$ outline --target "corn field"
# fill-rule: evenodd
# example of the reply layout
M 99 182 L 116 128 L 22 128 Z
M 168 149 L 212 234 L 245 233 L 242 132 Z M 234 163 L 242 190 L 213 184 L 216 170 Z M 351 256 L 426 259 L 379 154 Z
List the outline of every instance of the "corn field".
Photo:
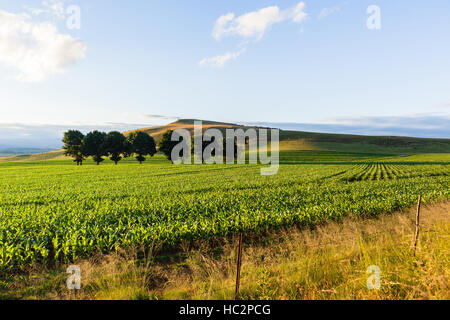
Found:
M 0 272 L 15 272 L 35 263 L 64 263 L 90 256 L 96 252 L 107 253 L 135 245 L 149 245 L 157 241 L 167 247 L 175 247 L 183 241 L 227 236 L 242 228 L 246 233 L 259 233 L 272 229 L 296 224 L 308 226 L 327 219 L 335 220 L 348 215 L 370 216 L 411 206 L 417 201 L 417 195 L 421 194 L 425 202 L 449 199 L 450 170 L 448 164 L 382 163 L 323 164 L 282 164 L 276 176 L 260 176 L 260 165 L 172 165 L 165 162 L 149 161 L 143 165 L 124 162 L 119 167 L 112 164 L 73 166 L 70 161 L 29 162 L 0 164 Z

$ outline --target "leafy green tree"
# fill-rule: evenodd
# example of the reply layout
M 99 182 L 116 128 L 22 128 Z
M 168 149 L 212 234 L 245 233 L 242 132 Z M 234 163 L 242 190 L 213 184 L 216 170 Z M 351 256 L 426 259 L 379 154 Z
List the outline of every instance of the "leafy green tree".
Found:
M 132 143 L 129 139 L 129 136 L 127 136 L 125 137 L 124 148 L 123 153 L 122 153 L 124 158 L 127 158 L 132 156 L 133 154 L 133 148 Z
M 63 134 L 65 135 L 62 140 L 64 144 L 63 148 L 64 150 L 64 155 L 72 157 L 77 164 L 78 165 L 82 165 L 82 163 L 85 158 L 83 154 L 83 143 L 84 135 L 80 131 L 76 130 L 69 130 Z
M 117 165 L 118 162 L 122 159 L 122 155 L 126 153 L 126 148 L 128 147 L 126 144 L 126 140 L 125 136 L 121 133 L 116 131 L 111 131 L 113 132 L 109 132 L 106 136 L 105 143 L 105 150 L 111 160 Z
M 177 141 L 172 141 L 171 138 L 174 131 L 172 130 L 168 130 L 163 134 L 158 142 L 158 150 L 164 154 L 165 154 L 168 159 L 173 162 L 175 160 L 173 159 L 172 158 L 172 151 L 175 146 L 181 142 Z
M 92 156 L 94 161 L 99 165 L 103 160 L 104 162 L 103 156 L 107 156 L 106 145 L 105 143 L 107 134 L 96 130 L 92 132 L 89 132 L 86 136 L 84 140 L 84 154 L 87 156 Z
M 128 135 L 127 139 L 126 148 L 127 148 L 126 153 L 129 154 L 137 154 L 136 158 L 140 164 L 145 160 L 145 156 L 148 155 L 152 156 L 157 153 L 155 139 L 148 134 L 142 131 L 134 131 Z

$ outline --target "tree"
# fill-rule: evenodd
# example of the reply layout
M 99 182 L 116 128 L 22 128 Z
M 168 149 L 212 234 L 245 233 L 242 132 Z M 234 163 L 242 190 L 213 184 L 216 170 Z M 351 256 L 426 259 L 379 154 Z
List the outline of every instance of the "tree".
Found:
M 169 160 L 173 162 L 172 155 L 172 151 L 175 146 L 181 142 L 177 141 L 172 141 L 172 135 L 174 131 L 172 130 L 168 130 L 163 134 L 158 142 L 158 150 L 164 154 L 165 154 L 168 159 Z
M 122 153 L 124 158 L 127 158 L 133 155 L 133 148 L 132 144 L 129 139 L 129 136 L 127 136 L 126 138 L 125 136 L 124 147 L 123 153 Z
M 80 131 L 74 130 L 69 130 L 64 133 L 63 141 L 64 143 L 63 150 L 64 148 L 64 155 L 73 157 L 75 162 L 80 165 L 84 159 L 83 152 L 83 141 L 84 135 Z
M 82 165 L 82 163 L 85 158 L 83 152 L 83 143 L 84 135 L 80 131 L 76 130 L 69 130 L 63 134 L 65 135 L 62 140 L 64 144 L 63 148 L 64 150 L 64 155 L 73 157 L 74 159 L 73 161 L 77 163 L 77 165 Z
M 122 155 L 127 152 L 126 148 L 127 148 L 125 136 L 121 133 L 116 131 L 111 131 L 113 132 L 109 132 L 106 136 L 105 143 L 105 150 L 111 161 L 112 160 L 117 166 L 117 164 L 122 158 L 121 154 Z
M 105 160 L 101 157 L 107 156 L 106 148 L 105 150 L 106 133 L 95 130 L 95 131 L 91 132 L 87 134 L 84 140 L 84 154 L 87 156 L 92 156 L 94 161 L 99 165 L 99 163 Z
M 145 156 L 148 155 L 152 156 L 157 153 L 155 139 L 148 134 L 142 131 L 135 131 L 130 133 L 126 140 L 128 141 L 127 146 L 127 153 L 131 154 L 137 154 L 136 158 L 140 164 L 145 160 Z M 131 145 L 131 151 L 129 150 Z

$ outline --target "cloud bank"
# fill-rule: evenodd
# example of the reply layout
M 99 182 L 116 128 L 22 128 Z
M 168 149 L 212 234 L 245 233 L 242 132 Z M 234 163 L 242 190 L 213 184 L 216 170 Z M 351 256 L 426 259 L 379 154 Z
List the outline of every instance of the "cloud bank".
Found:
M 378 136 L 404 136 L 424 138 L 443 138 L 450 139 L 450 115 L 446 114 L 419 114 L 417 115 L 393 116 L 383 116 L 344 118 L 337 118 L 325 120 L 323 123 L 296 123 L 282 122 L 278 123 L 274 122 L 250 122 L 245 124 L 272 127 L 287 130 L 304 131 L 328 133 L 335 133 Z
M 30 148 L 36 148 L 59 149 L 63 145 L 61 141 L 64 132 L 70 129 L 80 130 L 81 132 L 86 133 L 93 130 L 98 130 L 107 132 L 112 131 L 117 131 L 122 132 L 130 130 L 152 126 L 152 124 L 134 123 L 120 123 L 106 122 L 104 123 L 77 123 L 65 125 L 47 124 L 8 123 L 0 123 L 0 149 L 11 148 L 19 148 L 23 147 Z
M 19 81 L 32 82 L 37 82 L 45 80 L 52 75 L 64 72 L 71 65 L 85 57 L 87 46 L 80 40 L 59 32 L 55 24 L 51 22 L 33 22 L 30 16 L 25 13 L 19 14 L 15 14 L 0 10 L 0 63 L 6 66 L 18 70 L 16 77 Z
M 268 122 L 241 122 L 239 124 L 277 128 L 285 130 L 331 133 L 386 136 L 404 136 L 426 138 L 443 138 L 450 139 L 450 114 L 421 114 L 390 117 L 386 116 L 374 117 L 362 117 L 329 119 L 321 123 Z M 107 122 L 105 123 L 77 123 L 65 125 L 43 124 L 32 124 L 16 123 L 0 124 L 0 149 L 25 147 L 30 148 L 45 148 L 56 149 L 61 148 L 63 132 L 69 129 L 76 129 L 86 133 L 93 130 L 110 131 L 124 131 L 152 126 L 148 123 L 117 123 Z M 173 120 L 179 118 L 160 115 L 141 115 L 156 120 Z
M 168 116 L 164 115 L 148 114 L 141 114 L 140 117 L 143 118 L 150 119 L 156 121 L 175 121 L 181 119 L 178 117 Z

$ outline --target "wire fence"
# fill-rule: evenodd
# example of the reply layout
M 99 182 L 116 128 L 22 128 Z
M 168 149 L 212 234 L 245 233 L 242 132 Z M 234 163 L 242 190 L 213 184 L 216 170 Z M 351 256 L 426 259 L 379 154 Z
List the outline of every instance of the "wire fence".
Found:
M 244 238 L 245 234 L 241 231 L 239 234 L 236 247 L 236 281 L 234 285 L 222 285 L 221 288 L 216 290 L 235 290 L 234 299 L 239 301 L 240 297 L 240 289 L 245 288 L 245 278 L 242 277 L 242 264 L 245 259 L 244 248 Z M 422 198 L 420 194 L 418 199 L 415 223 L 415 230 L 413 239 L 413 243 L 411 247 L 413 251 L 413 255 L 415 256 L 419 237 L 420 221 L 420 214 L 421 202 Z M 364 274 L 350 281 L 353 282 L 360 282 L 366 280 L 368 276 L 366 271 L 359 271 Z M 289 277 L 300 272 L 297 270 L 293 270 L 288 272 L 284 271 L 279 277 Z M 337 289 L 347 284 L 343 283 L 329 290 L 321 290 L 322 292 L 337 293 Z M 396 285 L 407 286 L 409 285 L 397 282 L 385 282 L 386 285 Z M 327 246 L 328 242 L 323 244 L 318 244 L 313 246 L 309 245 L 309 247 L 314 247 L 318 248 Z M 244 282 L 242 281 L 244 278 Z M 210 290 L 211 288 L 207 289 Z

